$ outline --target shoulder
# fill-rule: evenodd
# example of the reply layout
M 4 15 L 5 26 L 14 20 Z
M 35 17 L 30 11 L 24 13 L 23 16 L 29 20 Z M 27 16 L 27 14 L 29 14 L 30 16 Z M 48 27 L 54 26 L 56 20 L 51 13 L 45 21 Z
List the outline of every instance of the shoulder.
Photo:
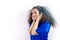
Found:
M 44 22 L 42 22 L 42 24 L 46 24 L 46 25 L 51 23 L 47 20 Z
M 49 21 L 47 20 L 44 22 L 39 23 L 39 26 L 43 26 L 50 27 L 51 25 Z

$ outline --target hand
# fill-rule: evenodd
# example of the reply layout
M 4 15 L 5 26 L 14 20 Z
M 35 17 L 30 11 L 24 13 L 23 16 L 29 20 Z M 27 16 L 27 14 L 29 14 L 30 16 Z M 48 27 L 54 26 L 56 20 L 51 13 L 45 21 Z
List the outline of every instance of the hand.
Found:
M 36 19 L 32 18 L 33 21 L 36 21 L 34 20 Z
M 30 34 L 34 35 L 38 35 L 38 33 L 37 32 L 32 30 L 32 33 Z

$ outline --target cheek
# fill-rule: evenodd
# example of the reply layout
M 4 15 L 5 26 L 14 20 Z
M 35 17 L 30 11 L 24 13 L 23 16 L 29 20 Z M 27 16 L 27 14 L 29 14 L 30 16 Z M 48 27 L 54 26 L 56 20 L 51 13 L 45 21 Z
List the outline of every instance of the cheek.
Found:
M 38 14 L 37 12 L 36 16 L 40 15 Z
M 32 16 L 33 19 L 36 19 L 38 17 L 36 16 Z

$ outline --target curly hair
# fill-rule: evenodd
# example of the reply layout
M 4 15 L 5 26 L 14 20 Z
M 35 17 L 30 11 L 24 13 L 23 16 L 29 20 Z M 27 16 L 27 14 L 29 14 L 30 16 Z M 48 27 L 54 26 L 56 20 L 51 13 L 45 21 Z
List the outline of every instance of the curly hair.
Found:
M 35 8 L 40 12 L 38 13 L 42 13 L 43 14 L 41 19 L 40 22 L 44 22 L 44 21 L 48 20 L 53 27 L 55 26 L 55 20 L 51 14 L 46 8 L 47 7 L 41 6 L 34 6 L 31 10 Z M 30 12 L 29 19 L 28 18 L 28 23 L 31 24 L 33 20 L 32 19 L 32 12 Z

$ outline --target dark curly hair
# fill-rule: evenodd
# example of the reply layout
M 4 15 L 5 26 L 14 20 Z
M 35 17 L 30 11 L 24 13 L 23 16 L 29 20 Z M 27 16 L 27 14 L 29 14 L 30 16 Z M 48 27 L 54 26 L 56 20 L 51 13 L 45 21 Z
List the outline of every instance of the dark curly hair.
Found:
M 51 14 L 46 8 L 47 7 L 41 6 L 36 6 L 31 9 L 31 10 L 35 8 L 40 12 L 38 13 L 42 13 L 43 15 L 40 21 L 40 22 L 44 22 L 44 21 L 48 20 L 53 27 L 55 26 L 55 20 Z M 30 12 L 29 19 L 28 18 L 28 23 L 31 24 L 33 20 L 32 19 L 32 12 Z

